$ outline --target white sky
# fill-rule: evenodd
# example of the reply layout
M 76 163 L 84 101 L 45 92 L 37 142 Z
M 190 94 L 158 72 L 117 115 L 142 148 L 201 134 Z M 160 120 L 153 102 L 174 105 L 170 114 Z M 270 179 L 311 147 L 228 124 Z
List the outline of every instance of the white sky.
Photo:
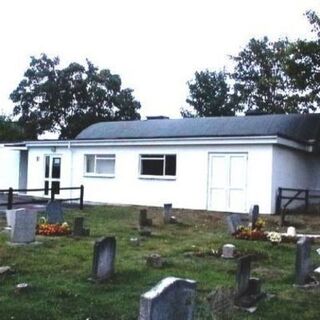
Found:
M 290 39 L 311 37 L 310 26 L 303 14 L 308 8 L 320 13 L 320 0 L 164 0 L 4 0 L 0 0 L 0 111 L 11 113 L 13 106 L 8 95 L 16 88 L 29 64 L 31 55 L 39 56 L 42 51 L 52 57 L 58 55 L 63 66 L 73 61 L 83 63 L 87 57 L 99 68 L 107 68 L 120 75 L 124 86 L 134 89 L 134 95 L 142 104 L 141 113 L 143 117 L 147 115 L 165 115 L 175 118 L 180 116 L 179 109 L 184 106 L 188 91 L 186 82 L 192 79 L 195 72 L 206 69 L 219 70 L 229 63 L 228 55 L 235 55 L 253 37 L 261 37 L 265 35 L 272 39 L 286 36 Z

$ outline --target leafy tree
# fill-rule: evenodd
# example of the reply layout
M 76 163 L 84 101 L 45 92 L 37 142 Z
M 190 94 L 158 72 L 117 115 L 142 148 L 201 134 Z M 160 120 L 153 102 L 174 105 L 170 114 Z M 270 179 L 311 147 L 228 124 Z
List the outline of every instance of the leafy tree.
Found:
M 181 115 L 184 117 L 199 117 L 222 116 L 230 116 L 235 114 L 234 109 L 231 105 L 229 99 L 229 86 L 227 82 L 227 75 L 223 72 L 211 72 L 207 70 L 206 71 L 196 72 L 193 80 L 188 82 L 189 90 L 189 95 L 186 101 L 190 106 L 181 109 Z
M 317 39 L 311 41 L 299 40 L 289 46 L 288 54 L 288 58 L 286 62 L 286 70 L 291 80 L 290 87 L 292 91 L 294 90 L 299 91 L 301 108 L 303 112 L 316 111 L 320 105 L 320 18 L 312 11 L 308 11 L 306 14 L 312 27 L 312 30 L 315 34 Z
M 0 115 L 0 141 L 6 142 L 10 142 L 17 141 L 25 139 L 25 135 L 23 129 L 15 122 L 14 122 L 8 117 L 4 115 Z
M 43 54 L 38 58 L 32 57 L 29 67 L 25 73 L 24 78 L 10 96 L 15 105 L 13 114 L 19 117 L 19 122 L 24 127 L 27 134 L 35 138 L 46 131 L 59 132 L 62 139 L 73 138 L 86 127 L 98 121 L 106 121 L 140 119 L 138 111 L 142 105 L 133 97 L 133 89 L 123 89 L 120 77 L 106 69 L 100 70 L 89 61 L 83 66 L 77 63 L 72 63 L 65 68 L 59 68 L 59 58 L 50 58 Z
M 238 105 L 239 109 L 246 111 L 251 110 L 257 110 L 269 113 L 290 113 L 299 111 L 299 96 L 288 86 L 290 79 L 286 72 L 284 67 L 287 57 L 287 50 L 290 43 L 286 40 L 281 40 L 274 42 L 270 42 L 266 36 L 262 40 L 251 39 L 247 45 L 238 55 L 232 58 L 236 64 L 232 77 L 235 83 L 234 85 L 233 102 Z

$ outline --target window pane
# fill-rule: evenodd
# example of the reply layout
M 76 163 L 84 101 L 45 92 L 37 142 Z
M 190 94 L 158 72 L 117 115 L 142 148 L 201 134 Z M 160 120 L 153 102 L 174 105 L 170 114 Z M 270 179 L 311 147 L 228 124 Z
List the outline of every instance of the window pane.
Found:
M 174 176 L 176 175 L 176 155 L 166 155 L 166 162 L 165 171 L 165 175 Z
M 93 173 L 94 171 L 94 164 L 95 156 L 93 155 L 86 155 L 86 173 Z
M 52 161 L 52 178 L 60 178 L 60 174 L 61 160 L 60 158 L 53 158 Z
M 54 194 L 60 194 L 60 182 L 58 181 L 52 181 L 52 183 L 51 187 Z
M 162 160 L 146 160 L 142 159 L 141 162 L 141 175 L 154 175 L 161 176 L 163 175 L 163 171 L 164 161 Z
M 44 190 L 45 188 L 44 193 L 46 195 L 48 195 L 49 191 L 48 188 L 49 190 L 49 183 L 50 182 L 46 181 L 44 183 Z
M 51 157 L 47 156 L 45 158 L 45 178 L 49 178 L 49 168 L 50 158 Z
M 115 160 L 107 160 L 97 159 L 96 162 L 96 173 L 99 174 L 114 174 L 115 162 Z

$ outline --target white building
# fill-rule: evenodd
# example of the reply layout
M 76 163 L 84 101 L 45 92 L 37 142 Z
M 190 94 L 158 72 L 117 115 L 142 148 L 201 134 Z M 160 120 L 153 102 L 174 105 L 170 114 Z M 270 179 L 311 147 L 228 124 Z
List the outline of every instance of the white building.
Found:
M 315 189 L 320 188 L 320 157 L 318 145 L 320 131 L 320 113 L 310 115 L 269 115 L 168 120 L 164 119 L 97 123 L 82 131 L 74 140 L 62 141 L 28 141 L 10 146 L 20 151 L 25 160 L 20 161 L 20 176 L 24 177 L 22 171 L 27 172 L 27 179 L 20 179 L 20 187 L 32 188 L 84 186 L 85 201 L 124 204 L 161 206 L 165 203 L 172 203 L 175 208 L 199 209 L 232 212 L 247 212 L 252 204 L 259 204 L 261 213 L 275 213 L 276 191 L 280 187 Z M 73 197 L 72 192 L 60 190 L 60 197 Z

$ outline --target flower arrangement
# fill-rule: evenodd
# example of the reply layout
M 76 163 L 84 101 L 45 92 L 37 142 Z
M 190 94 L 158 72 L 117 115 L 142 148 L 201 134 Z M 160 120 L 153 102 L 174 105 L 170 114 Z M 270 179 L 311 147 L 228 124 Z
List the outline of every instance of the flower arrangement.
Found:
M 266 239 L 266 235 L 264 231 L 258 228 L 253 229 L 250 227 L 239 226 L 239 227 L 234 235 L 236 239 L 255 240 L 264 240 Z
M 265 226 L 265 220 L 261 219 L 263 218 L 258 218 L 255 224 L 255 229 L 260 230 L 262 230 Z
M 270 232 L 267 234 L 267 238 L 271 243 L 276 244 L 280 243 L 282 241 L 282 237 L 280 233 L 276 232 Z
M 42 223 L 40 223 L 37 225 L 36 234 L 40 235 L 49 236 L 56 236 L 69 235 L 71 232 L 70 228 L 67 222 L 65 222 L 61 224 L 50 224 L 46 222 L 46 219 L 44 223 L 42 219 Z

